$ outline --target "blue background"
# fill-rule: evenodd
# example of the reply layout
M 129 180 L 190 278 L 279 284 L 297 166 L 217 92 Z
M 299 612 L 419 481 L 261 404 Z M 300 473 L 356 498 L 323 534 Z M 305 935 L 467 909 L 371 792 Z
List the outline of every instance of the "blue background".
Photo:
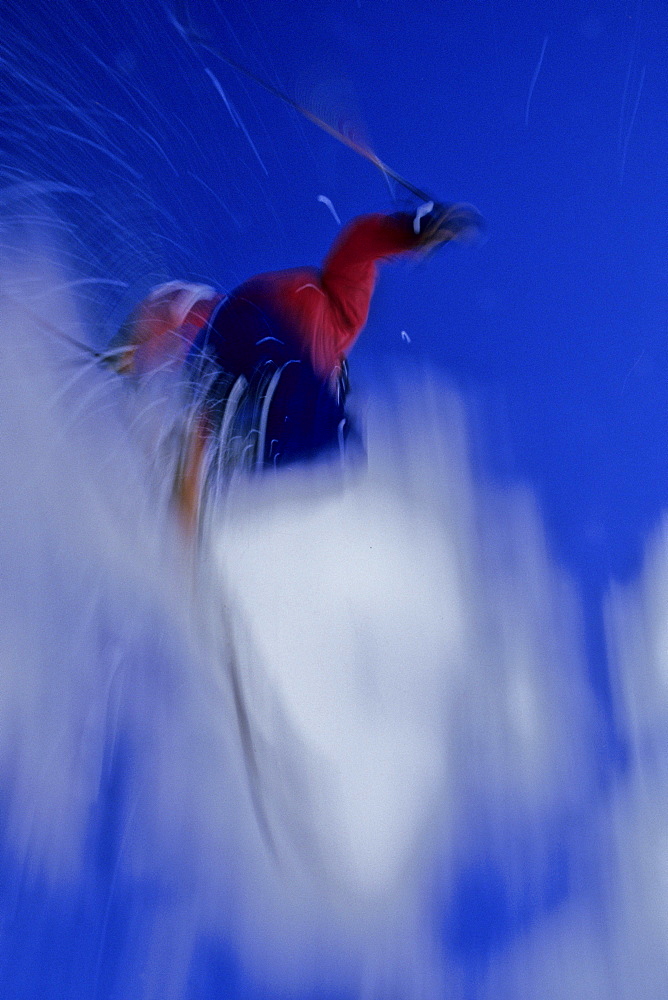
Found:
M 667 485 L 664 439 L 668 262 L 663 179 L 668 127 L 663 106 L 668 69 L 663 50 L 668 14 L 660 3 L 554 3 L 522 8 L 512 2 L 403 5 L 392 0 L 304 4 L 256 2 L 196 5 L 196 24 L 220 49 L 333 121 L 357 117 L 376 153 L 402 175 L 443 200 L 472 200 L 489 220 L 489 240 L 475 251 L 448 248 L 424 265 L 386 268 L 366 332 L 353 356 L 368 372 L 380 358 L 408 352 L 441 365 L 457 385 L 483 393 L 492 409 L 498 440 L 491 449 L 501 472 L 529 480 L 540 496 L 555 550 L 571 569 L 594 586 L 637 571 L 642 545 L 663 504 Z M 42 74 L 73 104 L 26 114 L 29 141 L 18 150 L 7 132 L 5 161 L 53 179 L 82 183 L 95 194 L 133 235 L 133 265 L 114 257 L 115 271 L 147 286 L 157 277 L 202 278 L 226 289 L 256 271 L 320 261 L 337 228 L 318 194 L 329 196 L 343 221 L 363 211 L 395 207 L 379 172 L 213 56 L 185 45 L 160 3 L 47 5 L 7 5 L 6 46 L 30 78 Z M 251 136 L 257 156 L 204 70 L 213 71 Z M 104 338 L 136 296 L 134 286 L 107 320 Z M 545 40 L 545 49 L 527 113 L 527 99 Z M 397 188 L 401 205 L 411 201 Z
M 526 9 L 500 2 L 409 5 L 373 1 L 298 4 L 258 1 L 197 6 L 197 24 L 213 43 L 260 75 L 330 118 L 357 116 L 380 159 L 440 199 L 474 201 L 489 221 L 489 242 L 474 251 L 448 248 L 424 265 L 386 268 L 365 334 L 352 358 L 368 372 L 385 357 L 410 353 L 440 364 L 456 384 L 486 396 L 498 440 L 490 450 L 502 473 L 527 479 L 539 493 L 556 552 L 589 586 L 637 571 L 641 548 L 666 496 L 665 417 L 667 244 L 663 179 L 668 124 L 664 115 L 666 7 L 658 3 L 542 4 Z M 53 132 L 41 157 L 42 174 L 87 182 L 101 199 L 107 186 L 127 184 L 128 199 L 108 207 L 130 231 L 137 222 L 154 275 L 126 266 L 147 288 L 155 276 L 201 278 L 225 288 L 260 270 L 320 261 L 336 232 L 335 221 L 317 196 L 327 194 L 344 221 L 361 211 L 394 208 L 383 179 L 371 166 L 211 55 L 187 48 L 160 5 L 76 4 L 59 18 L 57 5 L 22 23 L 30 75 L 48 66 L 53 81 L 96 123 L 99 144 L 112 143 L 136 177 L 80 141 Z M 204 71 L 213 71 L 254 142 L 257 157 Z M 57 127 L 87 134 L 85 116 L 76 122 L 63 108 Z M 546 39 L 545 49 L 527 113 L 528 92 Z
M 668 7 L 656 0 L 522 4 L 500 0 L 452 2 L 237 0 L 191 6 L 197 25 L 222 50 L 333 121 L 343 112 L 363 127 L 376 153 L 402 175 L 441 199 L 473 201 L 488 221 L 488 240 L 478 248 L 447 247 L 424 263 L 385 267 L 366 329 L 350 362 L 371 385 L 392 365 L 422 359 L 438 366 L 483 408 L 488 466 L 501 481 L 527 481 L 539 498 L 553 555 L 575 576 L 584 603 L 592 682 L 605 705 L 608 692 L 600 604 L 611 579 L 628 580 L 639 571 L 644 544 L 666 505 L 668 478 L 666 451 L 668 389 L 667 78 Z M 319 262 L 336 234 L 336 222 L 317 196 L 326 194 L 344 221 L 363 211 L 395 208 L 380 172 L 223 63 L 183 41 L 161 3 L 31 3 L 3 7 L 3 170 L 6 178 L 33 176 L 87 190 L 93 202 L 63 194 L 61 210 L 86 247 L 88 271 L 127 282 L 91 304 L 98 345 L 106 343 L 131 305 L 156 282 L 179 276 L 228 288 L 254 272 Z M 509 910 L 501 888 L 493 892 L 495 874 L 480 869 L 466 886 L 451 932 L 452 947 L 472 963 L 530 917 Z M 556 847 L 549 893 L 564 895 L 563 862 Z M 238 128 L 206 71 L 214 73 L 248 132 Z M 605 766 L 619 766 L 620 746 Z M 396 189 L 401 207 L 411 199 Z

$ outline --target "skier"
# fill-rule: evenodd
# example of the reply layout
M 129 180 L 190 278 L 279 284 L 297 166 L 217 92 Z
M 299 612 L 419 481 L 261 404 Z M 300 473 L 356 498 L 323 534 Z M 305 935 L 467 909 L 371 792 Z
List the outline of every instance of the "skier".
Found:
M 222 467 L 274 467 L 316 457 L 343 446 L 351 428 L 344 406 L 348 386 L 346 358 L 365 324 L 376 279 L 378 262 L 410 251 L 425 253 L 450 240 L 464 239 L 480 228 L 482 219 L 472 206 L 463 204 L 442 205 L 427 202 L 413 213 L 373 214 L 357 217 L 340 232 L 321 269 L 301 268 L 255 275 L 224 296 L 207 286 L 173 282 L 158 287 L 142 302 L 122 328 L 114 353 L 117 370 L 141 377 L 159 368 L 174 367 L 185 373 L 195 417 L 189 423 L 175 484 L 177 506 L 188 525 L 196 524 L 205 475 L 214 453 Z

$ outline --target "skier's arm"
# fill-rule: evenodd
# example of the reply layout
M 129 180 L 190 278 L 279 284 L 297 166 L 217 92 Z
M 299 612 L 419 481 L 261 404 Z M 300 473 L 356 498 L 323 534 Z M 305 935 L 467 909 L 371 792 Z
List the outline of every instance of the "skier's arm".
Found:
M 376 262 L 416 248 L 417 240 L 408 215 L 393 216 L 375 214 L 357 217 L 342 230 L 324 262 L 321 274 L 321 286 L 337 319 L 336 325 L 340 343 L 336 345 L 340 354 L 346 352 L 366 322 L 377 275 Z
M 428 251 L 434 247 L 450 240 L 459 238 L 480 224 L 480 218 L 471 206 L 455 205 L 446 206 L 429 204 L 412 213 L 404 212 L 391 215 L 376 214 L 360 216 L 347 225 L 339 235 L 325 261 L 321 272 L 321 285 L 337 315 L 341 342 L 338 346 L 342 354 L 346 352 L 366 322 L 377 275 L 377 262 L 411 251 Z

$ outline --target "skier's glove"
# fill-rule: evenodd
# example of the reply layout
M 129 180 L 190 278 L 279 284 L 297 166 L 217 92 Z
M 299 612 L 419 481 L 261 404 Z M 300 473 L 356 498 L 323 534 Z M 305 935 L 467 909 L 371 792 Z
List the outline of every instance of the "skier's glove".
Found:
M 418 248 L 428 251 L 443 243 L 453 240 L 465 242 L 473 241 L 482 231 L 485 225 L 482 217 L 475 207 L 467 203 L 445 204 L 429 202 L 417 208 L 413 222 L 413 229 L 416 236 Z

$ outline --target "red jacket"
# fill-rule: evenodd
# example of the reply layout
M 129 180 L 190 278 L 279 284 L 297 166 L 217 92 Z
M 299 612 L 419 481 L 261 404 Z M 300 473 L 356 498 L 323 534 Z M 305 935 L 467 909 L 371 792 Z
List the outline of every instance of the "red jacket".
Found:
M 420 237 L 413 232 L 412 216 L 375 214 L 357 217 L 342 230 L 320 269 L 304 268 L 261 274 L 248 280 L 236 289 L 233 294 L 254 302 L 269 316 L 275 315 L 283 328 L 288 329 L 310 358 L 316 371 L 325 378 L 350 351 L 366 322 L 377 275 L 377 262 L 417 248 Z
M 400 213 L 395 215 L 374 214 L 357 217 L 340 232 L 321 269 L 301 268 L 260 274 L 239 285 L 231 294 L 254 303 L 271 319 L 276 318 L 279 328 L 286 329 L 309 357 L 317 373 L 326 379 L 348 353 L 365 325 L 376 280 L 378 262 L 418 248 L 421 237 L 414 232 L 412 214 Z M 184 359 L 191 344 L 223 297 L 209 287 L 172 282 L 154 290 L 133 313 L 121 332 L 118 368 L 141 373 L 170 361 L 180 362 Z M 123 347 L 131 348 L 133 353 L 123 354 Z

